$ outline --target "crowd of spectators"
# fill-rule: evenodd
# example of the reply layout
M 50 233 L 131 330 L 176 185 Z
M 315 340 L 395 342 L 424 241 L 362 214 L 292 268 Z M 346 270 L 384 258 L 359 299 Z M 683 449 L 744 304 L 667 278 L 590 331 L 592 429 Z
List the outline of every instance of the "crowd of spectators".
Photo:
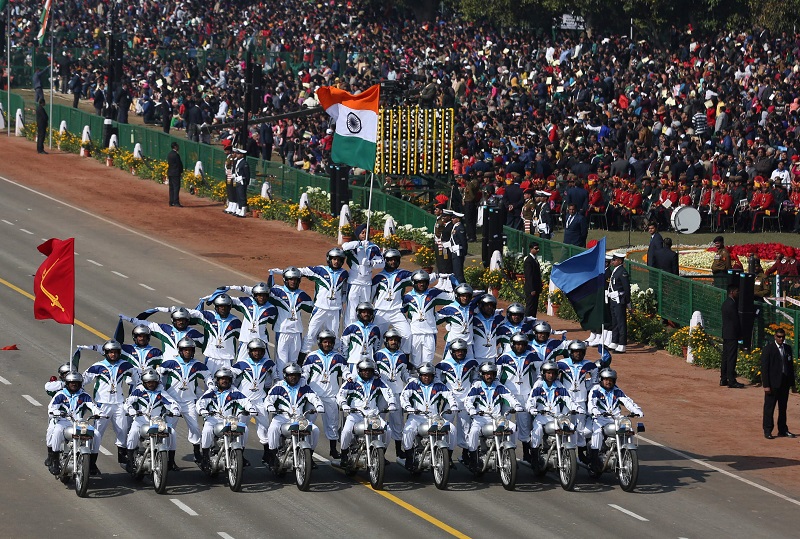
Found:
M 240 118 L 243 112 L 244 45 L 254 36 L 256 59 L 264 74 L 264 97 L 258 104 L 264 114 L 287 112 L 315 104 L 314 90 L 321 85 L 335 85 L 355 93 L 379 81 L 394 81 L 398 100 L 456 109 L 454 175 L 463 187 L 476 178 L 488 197 L 494 188 L 528 181 L 530 188 L 565 192 L 569 180 L 597 182 L 605 205 L 626 206 L 614 190 L 648 192 L 640 211 L 657 201 L 661 187 L 698 194 L 706 181 L 712 204 L 722 189 L 746 197 L 753 214 L 787 208 L 799 172 L 800 35 L 775 34 L 755 29 L 701 36 L 685 28 L 673 28 L 662 36 L 639 40 L 600 31 L 552 34 L 469 22 L 451 14 L 419 22 L 410 14 L 352 1 L 256 3 L 242 0 L 217 0 L 212 6 L 199 0 L 107 3 L 99 0 L 86 0 L 55 5 L 52 18 L 57 52 L 81 46 L 95 54 L 57 53 L 59 87 L 96 100 L 104 85 L 104 32 L 111 27 L 127 36 L 123 83 L 111 99 L 124 105 L 128 95 L 133 108 L 153 124 L 169 113 L 169 127 L 186 129 L 191 139 L 203 136 L 195 126 Z M 324 166 L 331 140 L 327 116 L 320 114 L 253 128 L 250 154 L 279 158 L 313 172 Z M 32 45 L 38 28 L 38 4 L 13 2 L 11 47 Z M 621 209 L 608 226 L 620 225 L 640 208 Z M 746 229 L 761 226 L 752 219 Z M 225 49 L 225 56 L 209 53 Z

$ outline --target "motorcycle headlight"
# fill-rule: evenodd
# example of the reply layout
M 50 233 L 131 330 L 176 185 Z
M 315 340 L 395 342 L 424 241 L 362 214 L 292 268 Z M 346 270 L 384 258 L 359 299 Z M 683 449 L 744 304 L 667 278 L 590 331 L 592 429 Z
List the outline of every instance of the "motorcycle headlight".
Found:
M 571 420 L 567 416 L 563 415 L 557 418 L 556 423 L 557 421 L 558 430 L 569 431 L 573 430 L 573 426 Z
M 80 435 L 84 435 L 88 433 L 89 425 L 88 421 L 84 420 L 80 420 L 76 422 L 75 427 L 75 433 Z
M 431 418 L 431 426 L 434 427 L 440 428 L 444 426 L 445 424 L 445 419 L 440 415 L 436 415 L 432 417 Z
M 162 418 L 156 418 L 153 422 L 153 424 L 157 426 L 159 432 L 166 432 L 168 429 L 168 425 L 166 421 Z
M 238 418 L 234 416 L 229 416 L 225 418 L 225 424 L 230 427 L 231 430 L 236 430 L 238 427 Z
M 308 430 L 310 424 L 307 418 L 303 417 L 303 418 L 299 419 L 297 423 L 298 425 L 298 429 L 303 431 Z
M 627 432 L 633 432 L 633 426 L 632 422 L 630 418 L 620 418 L 618 422 L 618 431 Z
M 497 430 L 502 429 L 506 429 L 508 425 L 508 421 L 507 419 L 503 417 L 498 417 L 500 418 L 495 418 L 495 429 Z
M 374 416 L 366 418 L 368 428 L 371 430 L 378 430 L 382 428 L 381 422 L 380 418 L 376 416 Z

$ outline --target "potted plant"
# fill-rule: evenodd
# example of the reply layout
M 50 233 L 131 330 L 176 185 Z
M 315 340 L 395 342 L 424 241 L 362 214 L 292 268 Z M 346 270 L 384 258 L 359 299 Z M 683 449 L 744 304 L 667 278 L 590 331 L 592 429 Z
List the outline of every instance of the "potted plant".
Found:
M 353 226 L 348 223 L 341 226 L 339 230 L 342 236 L 342 242 L 348 242 L 353 240 L 353 236 L 354 232 Z
M 412 257 L 412 262 L 417 264 L 430 273 L 433 271 L 433 266 L 435 263 L 436 258 L 434 252 L 430 249 L 424 246 L 421 246 Z
M 499 297 L 499 291 L 503 283 L 503 274 L 502 270 L 486 270 L 481 277 L 482 284 L 485 289 L 490 291 L 495 297 Z

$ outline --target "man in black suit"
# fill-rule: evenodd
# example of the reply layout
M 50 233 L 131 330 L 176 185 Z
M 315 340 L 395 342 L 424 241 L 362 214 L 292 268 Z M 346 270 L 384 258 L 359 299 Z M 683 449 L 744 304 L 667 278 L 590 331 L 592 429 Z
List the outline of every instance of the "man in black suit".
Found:
M 179 153 L 178 152 L 179 146 L 177 142 L 171 143 L 171 150 L 167 156 L 167 162 L 168 166 L 167 173 L 169 189 L 169 205 L 172 206 L 182 207 L 179 201 L 179 192 L 183 170 L 183 164 Z
M 652 263 L 648 257 L 648 264 L 653 267 L 675 275 L 679 275 L 678 253 L 672 251 L 672 239 L 668 237 L 663 239 L 663 248 L 654 251 Z
M 566 192 L 565 201 L 568 205 L 574 203 L 579 214 L 586 216 L 588 211 L 589 201 L 588 192 L 583 187 L 581 180 L 576 180 L 574 185 L 569 187 Z
M 739 290 L 738 285 L 729 284 L 727 288 L 728 295 L 721 308 L 723 345 L 722 349 L 720 386 L 727 386 L 731 388 L 742 388 L 745 386 L 736 380 L 736 364 L 738 352 L 738 345 L 742 334 L 742 330 L 738 310 L 738 300 Z
M 775 331 L 774 342 L 764 346 L 761 358 L 761 375 L 764 392 L 763 422 L 764 436 L 768 439 L 775 439 L 772 434 L 775 404 L 778 404 L 778 436 L 795 438 L 795 435 L 788 430 L 787 421 L 787 404 L 790 387 L 793 392 L 797 391 L 793 364 L 791 347 L 785 343 L 785 332 L 782 328 Z
M 574 203 L 570 203 L 567 209 L 567 214 L 564 223 L 564 233 L 563 244 L 574 245 L 581 247 L 585 247 L 588 234 L 588 220 L 581 214 L 577 212 L 577 208 Z
M 525 257 L 524 266 L 524 273 L 525 279 L 523 291 L 526 299 L 525 312 L 525 317 L 536 317 L 538 308 L 539 300 L 543 285 L 540 265 L 537 259 L 540 247 L 538 243 L 531 242 L 529 248 L 529 255 Z
M 43 98 L 38 101 L 36 110 L 37 132 L 37 152 L 40 154 L 47 154 L 44 148 L 44 143 L 49 122 L 49 117 L 45 108 L 45 100 Z
M 512 228 L 520 230 L 522 229 L 521 211 L 525 201 L 523 195 L 523 191 L 518 182 L 514 181 L 507 185 L 503 197 L 503 203 L 507 210 L 506 225 Z
M 655 222 L 648 223 L 648 231 L 650 235 L 650 239 L 647 256 L 647 266 L 654 266 L 654 255 L 657 250 L 663 248 L 663 239 L 661 235 L 657 230 L 657 226 Z
M 164 133 L 169 134 L 172 120 L 173 110 L 171 102 L 171 98 L 167 92 L 163 92 L 161 98 L 159 105 L 159 109 L 160 111 L 162 128 Z

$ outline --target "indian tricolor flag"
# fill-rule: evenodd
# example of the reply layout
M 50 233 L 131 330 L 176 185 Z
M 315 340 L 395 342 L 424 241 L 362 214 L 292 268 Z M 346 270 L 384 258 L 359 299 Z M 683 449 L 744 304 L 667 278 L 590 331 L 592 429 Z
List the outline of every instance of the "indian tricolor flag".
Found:
M 51 8 L 52 0 L 44 0 L 44 3 L 40 20 L 40 28 L 37 36 L 40 46 L 44 43 L 47 33 L 51 12 Z
M 358 95 L 353 95 L 334 87 L 322 87 L 317 90 L 317 96 L 321 105 L 336 123 L 331 157 L 334 163 L 341 163 L 371 171 L 375 166 L 378 122 L 379 85 L 375 85 Z

